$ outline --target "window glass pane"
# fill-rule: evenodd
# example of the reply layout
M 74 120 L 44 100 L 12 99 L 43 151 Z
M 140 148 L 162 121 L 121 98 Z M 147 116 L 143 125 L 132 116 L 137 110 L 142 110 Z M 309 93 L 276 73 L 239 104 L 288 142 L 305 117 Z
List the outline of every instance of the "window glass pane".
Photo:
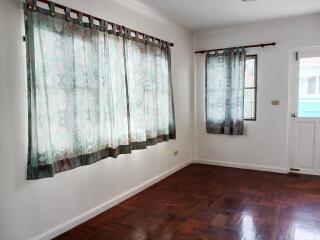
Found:
M 255 87 L 255 57 L 250 57 L 250 56 L 246 58 L 246 63 L 245 80 L 245 88 L 254 87 Z
M 308 84 L 307 93 L 310 94 L 315 94 L 316 92 L 316 76 L 314 76 L 308 79 Z
M 298 114 L 299 117 L 320 117 L 320 93 L 317 89 L 317 82 L 319 78 L 320 72 L 320 57 L 316 57 L 314 58 L 304 58 L 300 59 L 299 91 Z
M 255 120 L 256 116 L 256 64 L 256 60 L 257 56 L 253 55 L 255 56 L 247 56 L 246 59 L 245 83 L 244 104 L 244 119 L 247 120 Z
M 255 93 L 256 89 L 245 89 L 244 98 L 244 118 L 247 119 L 254 119 L 255 117 L 255 101 L 256 103 L 255 97 Z

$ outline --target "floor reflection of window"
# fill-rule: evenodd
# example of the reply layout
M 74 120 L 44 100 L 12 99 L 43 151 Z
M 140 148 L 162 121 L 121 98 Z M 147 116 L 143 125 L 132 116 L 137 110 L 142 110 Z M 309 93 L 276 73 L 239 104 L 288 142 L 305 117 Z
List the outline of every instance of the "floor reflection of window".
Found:
M 242 230 L 242 239 L 249 240 L 255 240 L 256 238 L 256 230 L 254 220 L 252 216 L 253 215 L 246 214 L 242 216 L 242 226 L 241 224 Z
M 320 240 L 320 232 L 315 232 L 314 229 L 311 229 L 300 225 L 296 225 L 294 229 L 293 238 L 293 240 Z

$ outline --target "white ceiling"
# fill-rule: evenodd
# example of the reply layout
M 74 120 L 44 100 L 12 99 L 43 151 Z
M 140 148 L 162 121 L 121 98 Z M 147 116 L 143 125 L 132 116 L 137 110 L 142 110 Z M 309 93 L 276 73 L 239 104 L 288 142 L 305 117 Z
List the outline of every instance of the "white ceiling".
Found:
M 135 0 L 138 2 L 148 7 L 159 11 L 171 20 L 193 31 L 202 31 L 225 27 L 229 27 L 268 20 L 320 13 L 320 0 L 258 0 L 255 2 L 247 3 L 240 0 Z

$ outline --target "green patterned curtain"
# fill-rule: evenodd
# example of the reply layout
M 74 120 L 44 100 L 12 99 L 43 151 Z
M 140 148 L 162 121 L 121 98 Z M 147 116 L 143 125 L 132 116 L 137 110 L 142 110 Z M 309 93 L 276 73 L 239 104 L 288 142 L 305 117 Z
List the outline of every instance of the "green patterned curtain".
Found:
M 57 173 L 85 165 L 91 164 L 108 157 L 116 157 L 120 154 L 129 153 L 135 149 L 139 149 L 158 142 L 175 138 L 175 130 L 170 65 L 170 46 L 162 48 L 132 41 L 88 26 L 75 21 L 67 21 L 63 18 L 50 16 L 46 13 L 39 11 L 33 11 L 26 9 L 26 32 L 27 54 L 29 121 L 29 134 L 27 179 L 36 179 L 53 176 Z
M 245 56 L 246 54 L 244 49 L 228 49 L 221 53 L 207 54 L 206 59 L 206 128 L 208 133 L 216 134 L 235 135 L 243 135 L 244 127 L 244 87 L 245 65 Z
M 165 140 L 166 142 L 170 138 L 175 138 L 175 128 L 173 112 L 173 103 L 170 70 L 170 49 L 161 49 L 132 40 L 126 39 L 125 45 L 127 70 L 128 90 L 130 114 L 130 140 L 135 143 L 137 148 L 144 148 L 146 143 L 152 145 Z

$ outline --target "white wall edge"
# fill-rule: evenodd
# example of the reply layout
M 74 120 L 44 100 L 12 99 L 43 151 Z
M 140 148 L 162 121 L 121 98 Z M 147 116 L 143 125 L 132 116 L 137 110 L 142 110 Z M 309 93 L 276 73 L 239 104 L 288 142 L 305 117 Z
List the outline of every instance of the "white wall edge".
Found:
M 180 164 L 160 174 L 125 192 L 83 213 L 53 228 L 52 228 L 45 232 L 39 235 L 29 239 L 30 240 L 48 240 L 56 237 L 88 220 L 98 215 L 111 208 L 133 196 L 173 174 L 192 163 L 191 161 L 185 161 Z
M 251 170 L 261 171 L 277 173 L 288 174 L 289 172 L 290 171 L 286 168 L 280 168 L 263 165 L 248 164 L 233 162 L 220 161 L 205 159 L 197 159 L 199 160 L 194 160 L 193 163 L 197 163 L 202 164 L 220 166 L 227 167 L 231 167 L 235 168 Z
M 193 78 L 193 107 L 194 111 L 193 116 L 194 125 L 193 134 L 193 143 L 194 141 L 193 150 L 193 159 L 196 159 L 198 155 L 198 145 L 197 141 L 198 131 L 197 125 L 198 127 L 197 121 L 198 123 L 197 116 L 197 73 L 197 59 L 195 55 L 193 58 L 193 71 L 194 69 Z M 193 33 L 193 52 L 196 51 L 197 45 L 197 35 Z

